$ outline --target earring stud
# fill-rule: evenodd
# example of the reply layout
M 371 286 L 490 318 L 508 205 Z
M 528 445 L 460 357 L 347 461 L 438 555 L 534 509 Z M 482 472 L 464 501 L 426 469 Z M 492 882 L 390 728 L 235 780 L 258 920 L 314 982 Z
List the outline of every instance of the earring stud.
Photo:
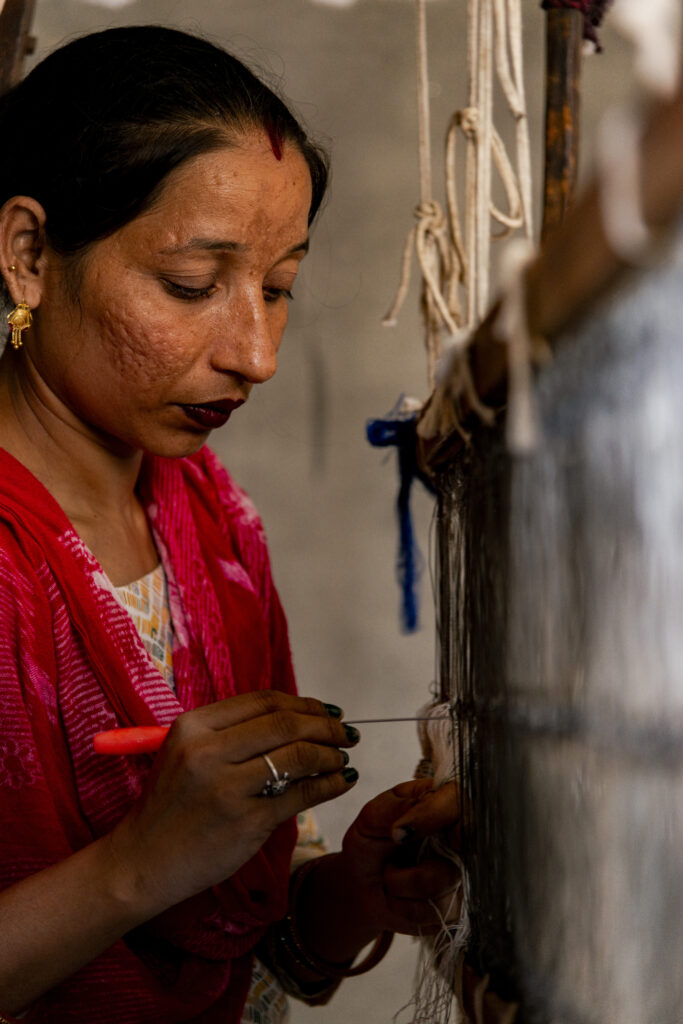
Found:
M 15 272 L 17 268 L 16 265 L 12 264 L 10 266 L 9 264 L 8 270 L 11 272 Z

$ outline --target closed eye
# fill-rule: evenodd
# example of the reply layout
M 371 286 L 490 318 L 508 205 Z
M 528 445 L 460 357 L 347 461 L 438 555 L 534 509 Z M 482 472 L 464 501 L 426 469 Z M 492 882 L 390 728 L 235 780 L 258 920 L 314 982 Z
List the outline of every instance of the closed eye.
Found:
M 169 279 L 162 278 L 161 282 L 166 291 L 173 296 L 182 300 L 191 301 L 209 297 L 215 292 L 216 288 L 214 284 L 200 288 L 194 288 L 179 284 Z
M 266 301 L 272 303 L 283 297 L 289 301 L 293 301 L 293 295 L 291 291 L 283 288 L 264 288 L 263 291 L 264 297 Z

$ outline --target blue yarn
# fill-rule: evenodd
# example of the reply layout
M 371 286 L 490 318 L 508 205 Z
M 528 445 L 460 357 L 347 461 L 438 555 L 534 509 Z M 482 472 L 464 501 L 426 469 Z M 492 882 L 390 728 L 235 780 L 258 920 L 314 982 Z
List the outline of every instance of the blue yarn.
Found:
M 431 492 L 429 481 L 419 472 L 417 460 L 417 441 L 416 436 L 417 412 L 403 409 L 403 395 L 385 418 L 368 421 L 366 428 L 366 436 L 370 444 L 376 447 L 396 446 L 398 450 L 400 485 L 397 500 L 397 507 L 399 526 L 399 547 L 397 563 L 397 574 L 401 591 L 401 624 L 403 632 L 414 632 L 418 627 L 418 600 L 417 587 L 424 563 L 415 538 L 412 520 L 410 501 L 413 482 L 418 477 Z

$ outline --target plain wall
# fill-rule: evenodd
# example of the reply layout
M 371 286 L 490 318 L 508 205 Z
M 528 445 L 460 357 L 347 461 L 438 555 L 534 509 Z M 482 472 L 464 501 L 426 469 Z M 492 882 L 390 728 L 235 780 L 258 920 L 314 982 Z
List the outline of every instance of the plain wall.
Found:
M 432 500 L 417 484 L 414 499 L 416 531 L 426 565 L 421 587 L 422 629 L 410 637 L 400 633 L 396 579 L 397 531 L 395 504 L 398 482 L 395 452 L 369 448 L 364 438 L 366 419 L 387 413 L 401 393 L 426 398 L 427 373 L 418 314 L 418 277 L 414 267 L 412 289 L 396 328 L 384 329 L 380 323 L 395 294 L 403 245 L 419 198 L 414 71 L 414 14 L 410 0 L 364 0 L 347 7 L 295 0 L 139 0 L 115 10 L 68 0 L 36 0 L 37 57 L 71 35 L 116 24 L 160 22 L 209 35 L 273 79 L 333 155 L 332 188 L 298 283 L 277 377 L 260 388 L 211 443 L 259 507 L 267 529 L 275 575 L 288 615 L 300 691 L 342 705 L 348 719 L 413 715 L 427 699 L 435 674 L 436 646 L 430 577 Z M 353 792 L 319 811 L 324 830 L 335 846 L 360 807 L 376 793 L 412 775 L 419 756 L 414 724 L 366 725 L 352 760 L 361 777 Z M 414 941 L 400 937 L 381 966 L 367 976 L 347 982 L 329 1008 L 293 1007 L 292 1022 L 389 1022 L 410 996 L 416 955 Z M 466 105 L 466 0 L 432 0 L 429 11 L 436 195 L 441 199 L 441 138 L 452 110 Z M 605 30 L 606 56 L 592 59 L 586 72 L 587 124 L 605 102 L 623 92 L 628 80 L 626 50 Z M 544 18 L 536 0 L 525 0 L 527 72 L 535 173 L 539 173 Z

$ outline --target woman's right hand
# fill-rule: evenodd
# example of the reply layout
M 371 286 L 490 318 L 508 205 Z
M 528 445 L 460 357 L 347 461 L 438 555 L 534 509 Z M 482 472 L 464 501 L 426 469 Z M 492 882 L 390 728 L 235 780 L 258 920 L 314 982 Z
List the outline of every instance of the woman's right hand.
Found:
M 109 836 L 114 873 L 123 899 L 141 901 L 139 909 L 150 917 L 190 896 L 230 877 L 257 852 L 277 826 L 300 811 L 341 795 L 354 785 L 355 772 L 342 773 L 349 757 L 338 748 L 353 746 L 359 734 L 329 713 L 320 701 L 271 691 L 260 691 L 234 697 L 179 715 L 156 758 L 142 797 Z M 286 792 L 270 799 L 260 794 L 272 775 L 263 755 L 268 754 L 280 775 L 288 773 L 292 783 Z

